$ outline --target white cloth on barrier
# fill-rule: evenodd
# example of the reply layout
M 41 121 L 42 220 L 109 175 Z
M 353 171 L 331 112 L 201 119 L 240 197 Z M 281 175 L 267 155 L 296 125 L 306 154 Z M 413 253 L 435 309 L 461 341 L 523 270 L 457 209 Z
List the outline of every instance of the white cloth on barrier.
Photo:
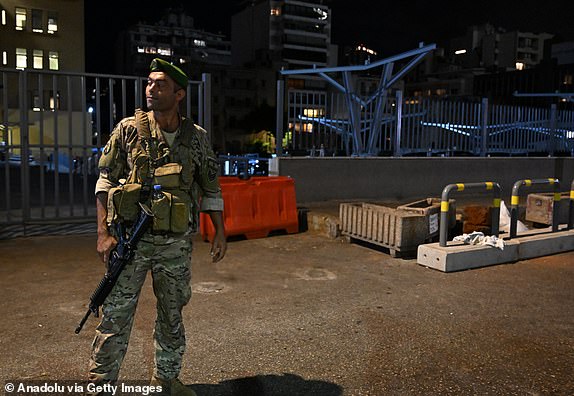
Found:
M 511 219 L 509 210 L 505 204 L 505 203 L 502 199 L 500 207 L 499 228 L 500 232 L 504 232 L 509 233 L 510 231 L 510 219 Z M 517 233 L 528 231 L 529 229 L 524 223 L 517 219 Z
M 481 232 L 476 231 L 469 234 L 464 234 L 453 238 L 453 241 L 461 241 L 466 244 L 473 245 L 482 245 L 491 246 L 499 249 L 504 251 L 504 241 L 496 236 L 486 236 Z

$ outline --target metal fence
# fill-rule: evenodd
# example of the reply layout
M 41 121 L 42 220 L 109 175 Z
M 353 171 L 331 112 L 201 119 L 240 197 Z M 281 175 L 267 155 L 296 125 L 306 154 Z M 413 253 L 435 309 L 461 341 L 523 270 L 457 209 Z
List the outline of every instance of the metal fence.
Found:
M 97 164 L 102 147 L 107 141 L 110 132 L 118 121 L 133 114 L 135 109 L 144 105 L 146 78 L 142 77 L 36 71 L 30 70 L 0 69 L 0 187 L 0 237 L 20 235 L 31 235 L 49 225 L 64 223 L 62 230 L 70 229 L 74 223 L 84 223 L 93 219 L 95 215 L 94 189 L 97 176 Z M 187 99 L 181 111 L 210 130 L 210 75 L 203 75 L 202 81 L 191 81 L 187 88 Z
M 560 110 L 554 104 L 549 108 L 537 108 L 495 105 L 489 104 L 487 99 L 455 100 L 428 98 L 402 98 L 402 91 L 397 91 L 396 96 L 387 98 L 378 109 L 371 103 L 361 108 L 360 133 L 363 142 L 371 142 L 379 155 L 448 155 L 574 155 L 574 111 Z M 295 154 L 314 155 L 319 149 L 327 155 L 351 155 L 353 151 L 348 108 L 343 94 L 292 89 L 287 91 L 287 123 L 282 145 L 286 151 Z M 381 120 L 379 125 L 371 125 L 376 118 Z M 382 116 L 374 117 L 376 111 L 383 112 Z

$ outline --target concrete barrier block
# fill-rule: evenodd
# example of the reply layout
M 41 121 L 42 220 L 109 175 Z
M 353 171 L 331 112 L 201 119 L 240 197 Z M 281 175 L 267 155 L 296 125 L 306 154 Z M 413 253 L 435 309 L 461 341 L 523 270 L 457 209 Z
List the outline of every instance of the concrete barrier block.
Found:
M 459 242 L 449 242 L 446 247 L 442 247 L 437 243 L 421 245 L 418 247 L 417 262 L 418 264 L 445 272 L 452 272 L 517 261 L 519 258 L 518 252 L 520 243 L 517 239 L 507 242 L 503 250 L 488 246 L 466 245 Z
M 437 243 L 420 245 L 417 253 L 417 263 L 421 265 L 445 272 L 450 272 L 518 261 L 574 250 L 574 230 L 547 233 L 524 235 L 511 240 L 506 240 L 504 250 L 500 250 L 489 246 L 466 245 L 460 242 L 448 242 L 447 247 L 442 247 Z
M 537 235 L 533 235 L 520 237 L 519 259 L 522 260 L 538 257 L 574 250 L 574 230 L 562 231 L 553 233 L 549 233 Z

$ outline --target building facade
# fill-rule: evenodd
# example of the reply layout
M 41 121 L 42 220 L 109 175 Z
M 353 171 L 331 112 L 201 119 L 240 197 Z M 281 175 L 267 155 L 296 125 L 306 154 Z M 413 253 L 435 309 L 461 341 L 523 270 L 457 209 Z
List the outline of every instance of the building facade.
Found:
M 489 24 L 469 27 L 464 36 L 451 39 L 443 48 L 438 49 L 419 66 L 417 72 L 407 77 L 407 96 L 434 96 L 465 97 L 476 95 L 475 81 L 480 78 L 483 82 L 490 79 L 487 75 L 514 71 L 521 72 L 538 67 L 544 61 L 545 49 L 549 45 L 553 35 L 546 33 L 534 33 L 515 31 L 507 31 Z
M 232 17 L 232 62 L 234 66 L 258 70 L 268 69 L 277 72 L 283 69 L 291 70 L 337 66 L 338 47 L 331 42 L 331 27 L 332 13 L 327 0 L 252 0 L 239 12 Z M 301 118 L 313 114 L 325 114 L 324 100 L 330 87 L 322 78 L 310 75 L 287 78 L 286 84 L 288 91 L 286 98 L 298 97 L 298 104 L 295 109 L 290 103 L 285 110 L 287 115 L 284 136 L 290 136 L 283 144 L 287 146 L 290 139 L 308 139 L 312 131 L 311 124 L 301 122 Z M 276 88 L 275 84 L 271 84 L 265 88 L 268 92 L 263 95 L 270 98 L 275 94 Z M 274 98 L 270 105 L 275 106 Z
M 266 65 L 276 68 L 285 67 L 291 69 L 307 68 L 314 65 L 318 67 L 333 66 L 337 65 L 337 47 L 331 43 L 331 10 L 325 0 L 254 0 L 244 9 L 232 17 L 232 39 L 233 53 L 232 57 L 234 65 Z
M 61 144 L 78 144 L 91 141 L 91 126 L 88 120 L 82 88 L 77 76 L 85 71 L 84 0 L 0 0 L 0 151 L 7 151 L 9 156 L 19 154 L 20 145 L 25 144 L 36 145 L 34 155 L 38 154 L 38 147 L 42 147 L 42 156 L 47 156 L 48 152 L 43 145 L 57 141 Z M 65 135 L 57 131 L 74 125 L 73 132 Z
M 452 59 L 454 63 L 467 67 L 498 68 L 508 70 L 522 70 L 534 67 L 544 59 L 544 46 L 553 36 L 552 34 L 515 31 L 507 31 L 489 24 L 469 27 L 465 35 L 451 40 L 447 56 Z
M 179 66 L 191 75 L 195 76 L 202 73 L 206 66 L 231 66 L 231 42 L 222 34 L 207 32 L 195 27 L 193 16 L 186 15 L 181 9 L 169 9 L 159 22 L 152 24 L 142 22 L 132 26 L 120 33 L 116 47 L 116 71 L 122 73 L 133 75 L 141 75 L 148 73 L 150 61 L 157 56 L 167 60 Z
M 83 72 L 85 68 L 84 19 L 84 0 L 1 0 L 0 5 L 0 67 L 24 69 Z

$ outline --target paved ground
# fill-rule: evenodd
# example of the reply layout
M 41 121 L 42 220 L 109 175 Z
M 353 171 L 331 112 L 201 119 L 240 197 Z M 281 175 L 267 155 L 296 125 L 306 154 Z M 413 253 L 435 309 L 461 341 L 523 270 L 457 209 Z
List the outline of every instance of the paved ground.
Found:
M 523 395 L 573 395 L 574 387 L 574 252 L 477 270 L 446 274 L 418 266 L 414 260 L 393 259 L 387 254 L 309 233 L 233 242 L 224 261 L 214 266 L 208 260 L 208 244 L 197 240 L 193 273 L 194 295 L 185 315 L 188 332 L 188 350 L 181 379 L 201 395 L 416 395 L 420 394 Z M 80 336 L 73 331 L 85 311 L 88 298 L 103 273 L 95 253 L 95 237 L 91 235 L 23 238 L 0 241 L 0 351 L 0 381 L 83 381 L 96 319 L 91 317 Z M 149 379 L 153 363 L 152 327 L 155 315 L 154 299 L 148 279 L 140 304 L 129 350 L 121 375 L 124 381 Z

